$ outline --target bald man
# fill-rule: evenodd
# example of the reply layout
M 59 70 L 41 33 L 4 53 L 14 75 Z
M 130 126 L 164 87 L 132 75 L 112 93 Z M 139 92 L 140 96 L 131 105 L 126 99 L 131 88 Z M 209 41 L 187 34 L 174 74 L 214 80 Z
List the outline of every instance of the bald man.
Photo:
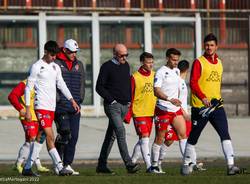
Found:
M 123 160 L 127 170 L 130 173 L 136 173 L 140 168 L 139 164 L 132 163 L 131 157 L 130 157 L 127 146 L 125 128 L 123 124 L 123 120 L 128 110 L 129 105 L 131 100 L 130 77 L 130 69 L 129 65 L 127 61 L 128 54 L 126 46 L 122 44 L 116 44 L 113 49 L 113 58 L 107 61 L 101 66 L 99 74 L 97 81 L 96 88 L 97 93 L 104 99 L 104 110 L 106 114 L 109 119 L 109 122 L 104 141 L 101 150 L 96 171 L 97 173 L 114 174 L 114 172 L 107 167 L 107 160 L 113 144 L 116 138 L 121 156 Z

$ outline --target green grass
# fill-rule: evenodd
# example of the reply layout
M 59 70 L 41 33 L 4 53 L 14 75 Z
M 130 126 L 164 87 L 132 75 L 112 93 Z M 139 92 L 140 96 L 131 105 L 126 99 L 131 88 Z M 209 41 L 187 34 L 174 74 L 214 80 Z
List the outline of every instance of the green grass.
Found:
M 180 175 L 180 163 L 166 163 L 164 167 L 166 174 L 157 175 L 157 174 L 146 174 L 144 166 L 139 173 L 135 174 L 127 174 L 127 173 L 123 165 L 111 164 L 110 166 L 116 173 L 116 175 L 110 176 L 111 175 L 97 174 L 95 172 L 95 165 L 77 164 L 74 168 L 80 172 L 80 176 L 70 176 L 64 177 L 56 176 L 52 173 L 42 174 L 42 176 L 38 178 L 32 178 L 20 176 L 17 172 L 12 169 L 12 165 L 8 164 L 1 164 L 0 166 L 0 183 L 18 183 L 17 180 L 33 181 L 33 183 L 40 183 L 38 184 L 46 183 L 71 184 L 75 183 L 98 184 L 98 183 L 105 184 L 171 184 L 226 184 L 250 184 L 250 174 L 247 173 L 233 176 L 227 176 L 226 173 L 224 162 L 223 160 L 215 160 L 207 162 L 205 160 L 205 165 L 208 171 L 195 172 L 190 175 L 185 177 Z M 246 168 L 250 171 L 250 160 L 246 159 L 242 159 L 244 160 L 237 161 L 237 165 Z M 6 182 L 1 181 L 1 180 L 6 179 L 10 180 Z M 11 178 L 13 182 L 10 182 Z

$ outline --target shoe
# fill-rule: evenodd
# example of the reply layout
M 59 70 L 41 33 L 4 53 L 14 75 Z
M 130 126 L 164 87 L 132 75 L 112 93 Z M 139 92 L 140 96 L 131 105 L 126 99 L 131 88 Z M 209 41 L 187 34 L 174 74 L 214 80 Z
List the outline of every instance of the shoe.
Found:
M 136 164 L 132 163 L 126 166 L 126 168 L 128 173 L 135 173 L 140 170 L 140 164 Z
M 72 171 L 72 175 L 76 175 L 75 176 L 80 174 L 80 173 L 76 171 L 69 165 L 67 165 L 66 168 L 67 170 L 71 170 Z
M 232 165 L 233 166 L 228 166 L 227 171 L 227 175 L 233 175 L 240 174 L 240 172 L 241 172 L 239 167 Z
M 30 167 L 30 169 L 26 169 L 24 168 L 22 172 L 23 177 L 24 176 L 29 176 L 38 177 L 41 176 L 37 174 L 32 171 Z
M 190 174 L 191 172 L 190 173 L 190 169 L 189 165 L 182 165 L 181 170 L 181 175 L 185 176 Z
M 57 167 L 54 167 L 53 169 L 55 174 L 58 175 L 59 175 L 59 171 Z
M 201 162 L 197 164 L 194 164 L 192 167 L 193 171 L 203 171 L 208 170 L 202 166 L 204 166 L 205 165 Z
M 73 171 L 68 169 L 65 167 L 64 167 L 59 171 L 59 175 L 62 176 L 68 176 L 73 174 Z
M 14 167 L 13 168 L 13 169 L 18 171 L 19 174 L 22 174 L 23 168 L 22 164 L 20 163 L 16 163 Z
M 48 172 L 51 171 L 47 168 L 43 166 L 38 166 L 37 169 L 38 172 Z
M 159 171 L 160 174 L 164 174 L 167 173 L 163 171 L 161 164 L 158 165 Z
M 148 168 L 146 172 L 149 173 L 161 174 L 161 173 L 158 166 L 150 166 L 152 167 Z
M 111 170 L 106 166 L 101 167 L 97 166 L 96 169 L 96 173 L 105 174 L 109 174 L 114 175 L 115 173 L 115 172 Z

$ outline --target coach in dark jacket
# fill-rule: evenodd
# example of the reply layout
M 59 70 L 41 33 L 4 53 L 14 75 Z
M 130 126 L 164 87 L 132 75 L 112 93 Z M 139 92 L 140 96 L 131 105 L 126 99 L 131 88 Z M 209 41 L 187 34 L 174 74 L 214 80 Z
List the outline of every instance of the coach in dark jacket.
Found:
M 73 175 L 79 175 L 79 172 L 74 171 L 71 166 L 74 158 L 75 153 L 75 149 L 78 138 L 79 131 L 80 113 L 77 114 L 71 104 L 62 93 L 58 89 L 57 94 L 57 101 L 55 115 L 55 120 L 58 134 L 56 140 L 56 147 L 60 156 L 63 161 L 64 166 L 73 171 Z M 61 50 L 61 52 L 57 55 L 57 59 L 55 61 L 61 68 L 63 78 L 73 97 L 79 106 L 83 102 L 85 93 L 85 74 L 84 67 L 81 61 L 77 60 L 76 55 L 79 48 L 77 43 L 74 39 L 70 39 L 65 41 L 64 46 Z
M 133 164 L 129 155 L 127 146 L 125 128 L 123 124 L 123 119 L 127 112 L 129 104 L 131 100 L 130 77 L 130 68 L 128 63 L 126 59 L 128 55 L 127 48 L 122 44 L 116 44 L 113 50 L 114 57 L 110 60 L 106 62 L 101 66 L 99 75 L 97 80 L 96 89 L 97 93 L 104 99 L 104 110 L 106 114 L 109 119 L 109 122 L 104 141 L 103 143 L 98 161 L 98 165 L 96 169 L 96 173 L 108 173 L 110 174 L 115 173 L 107 167 L 107 160 L 113 144 L 116 137 L 121 156 L 129 173 L 136 173 L 139 169 L 139 164 Z

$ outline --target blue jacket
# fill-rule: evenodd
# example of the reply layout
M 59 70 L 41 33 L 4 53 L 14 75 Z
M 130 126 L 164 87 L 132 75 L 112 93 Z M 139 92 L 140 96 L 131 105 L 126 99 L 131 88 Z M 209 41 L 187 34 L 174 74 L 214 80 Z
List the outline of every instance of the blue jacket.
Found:
M 74 99 L 80 107 L 80 104 L 84 101 L 85 92 L 85 72 L 84 67 L 81 61 L 75 59 L 72 64 L 72 68 L 70 71 L 67 66 L 66 62 L 58 58 L 54 62 L 59 65 L 61 69 L 63 78 Z M 56 113 L 74 113 L 75 111 L 71 104 L 72 103 L 68 100 L 66 98 L 61 92 L 60 90 L 57 90 L 57 98 L 56 109 Z

